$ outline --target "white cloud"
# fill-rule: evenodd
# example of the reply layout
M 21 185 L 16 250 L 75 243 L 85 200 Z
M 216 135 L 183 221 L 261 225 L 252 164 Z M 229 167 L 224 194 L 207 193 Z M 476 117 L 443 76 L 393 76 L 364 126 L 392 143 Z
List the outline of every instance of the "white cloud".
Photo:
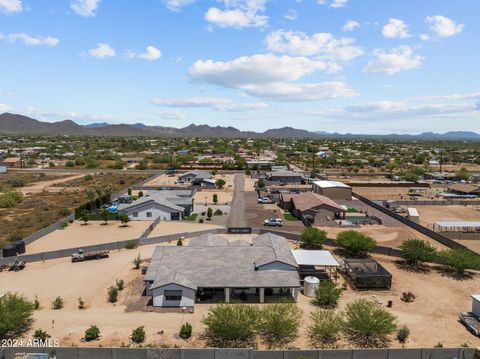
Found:
M 422 34 L 419 35 L 419 36 L 422 41 L 426 41 L 430 40 L 430 36 L 427 34 L 422 33 Z
M 23 7 L 22 2 L 21 0 L 0 0 L 0 11 L 4 13 L 9 14 L 23 11 Z
M 270 51 L 285 53 L 292 55 L 305 56 L 315 56 L 322 59 L 334 61 L 349 61 L 363 54 L 363 50 L 358 47 L 354 46 L 355 39 L 349 38 L 337 38 L 330 33 L 316 33 L 309 36 L 302 32 L 297 32 L 278 30 L 269 34 L 266 39 L 267 46 Z
M 205 19 L 209 22 L 223 28 L 226 27 L 231 27 L 239 29 L 247 27 L 266 27 L 268 23 L 268 17 L 262 14 L 265 10 L 265 5 L 268 0 L 223 0 L 226 9 L 221 9 L 214 7 L 209 8 L 205 15 Z
M 71 7 L 78 15 L 86 17 L 94 17 L 96 14 L 96 12 L 101 1 L 102 0 L 73 0 L 70 4 Z
M 383 28 L 382 32 L 384 37 L 387 38 L 408 38 L 410 35 L 408 30 L 408 26 L 401 20 L 399 19 L 391 18 L 388 23 Z
M 45 37 L 39 36 L 32 36 L 25 33 L 10 33 L 12 34 L 4 35 L 0 34 L 0 40 L 4 39 L 11 43 L 14 43 L 18 41 L 22 41 L 25 45 L 32 46 L 44 45 L 45 46 L 55 46 L 59 44 L 59 39 L 49 36 Z
M 3 104 L 0 103 L 0 113 L 2 113 L 7 112 L 11 110 L 11 107 L 9 105 Z
M 355 29 L 360 27 L 360 23 L 356 21 L 350 20 L 348 20 L 343 27 L 343 31 L 346 32 L 350 32 L 355 30 Z
M 430 29 L 434 32 L 441 37 L 449 37 L 453 36 L 462 32 L 465 26 L 464 24 L 459 24 L 452 20 L 447 17 L 440 15 L 433 16 L 428 16 L 425 21 L 430 25 Z
M 217 111 L 240 112 L 255 111 L 268 108 L 268 105 L 264 103 L 237 103 L 232 100 L 227 98 L 207 97 L 189 97 L 187 98 L 155 98 L 150 101 L 152 104 L 163 107 L 182 108 L 212 108 Z
M 317 71 L 339 70 L 337 66 L 321 61 L 313 60 L 305 57 L 277 56 L 270 54 L 258 54 L 260 55 L 244 56 L 227 62 L 208 60 L 197 60 L 191 67 L 189 71 L 190 75 L 193 79 L 218 85 L 233 88 L 238 88 L 246 85 L 257 84 L 265 84 L 284 81 L 294 81 Z
M 135 58 L 150 61 L 154 61 L 160 58 L 162 54 L 161 51 L 153 46 L 148 46 L 145 53 L 136 53 L 131 51 L 127 51 L 126 56 L 131 59 Z
M 183 112 L 179 111 L 168 111 L 164 112 L 156 112 L 155 114 L 157 115 L 163 119 L 170 120 L 184 120 L 188 117 Z
M 165 5 L 169 10 L 174 11 L 179 11 L 180 9 L 193 3 L 197 1 L 195 0 L 164 0 Z
M 290 9 L 285 13 L 284 18 L 290 21 L 294 21 L 297 20 L 298 16 L 298 14 L 296 10 L 294 9 Z
M 356 96 L 359 94 L 343 82 L 325 82 L 323 83 L 278 83 L 263 85 L 250 86 L 245 89 L 246 93 L 253 96 L 280 101 L 312 101 L 326 99 L 332 99 Z
M 115 57 L 116 53 L 114 49 L 109 44 L 103 43 L 99 43 L 96 48 L 91 49 L 88 51 L 88 55 L 95 58 L 101 59 L 111 57 Z
M 363 70 L 366 73 L 383 73 L 387 75 L 392 75 L 402 71 L 417 69 L 421 67 L 424 57 L 418 55 L 414 55 L 411 46 L 401 46 L 394 49 L 390 52 L 386 52 L 382 50 L 374 50 L 374 59 L 370 60 Z
M 331 4 L 330 3 L 330 7 L 335 8 L 341 8 L 346 6 L 349 0 L 333 0 Z

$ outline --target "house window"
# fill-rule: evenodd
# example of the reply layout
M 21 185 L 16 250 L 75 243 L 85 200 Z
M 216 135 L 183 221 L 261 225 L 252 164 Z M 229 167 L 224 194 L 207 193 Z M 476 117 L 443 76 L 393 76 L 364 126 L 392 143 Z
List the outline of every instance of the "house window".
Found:
M 152 212 L 146 212 L 146 214 L 147 218 L 151 218 L 152 216 Z
M 133 216 L 134 218 L 138 218 L 138 212 L 133 212 Z
M 166 302 L 167 301 L 181 301 L 182 297 L 182 291 L 180 290 L 166 290 L 164 293 Z

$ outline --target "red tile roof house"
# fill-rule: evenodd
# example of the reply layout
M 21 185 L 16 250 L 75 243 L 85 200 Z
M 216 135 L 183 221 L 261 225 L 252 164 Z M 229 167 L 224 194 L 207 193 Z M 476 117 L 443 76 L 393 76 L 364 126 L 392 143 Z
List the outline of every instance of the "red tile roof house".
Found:
M 309 220 L 311 223 L 323 221 L 331 221 L 335 219 L 344 219 L 347 210 L 331 199 L 327 197 L 311 192 L 305 192 L 307 193 L 293 194 L 283 194 L 281 198 L 280 205 L 282 208 L 287 209 L 294 215 L 299 218 L 302 216 Z

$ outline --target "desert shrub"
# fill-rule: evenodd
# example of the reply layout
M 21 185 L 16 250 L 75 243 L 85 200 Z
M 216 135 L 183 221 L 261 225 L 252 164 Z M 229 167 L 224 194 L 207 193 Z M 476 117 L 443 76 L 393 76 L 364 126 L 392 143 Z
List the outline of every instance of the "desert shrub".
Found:
M 116 282 L 116 287 L 118 291 L 122 291 L 124 288 L 124 280 L 120 279 L 117 279 Z
M 177 241 L 176 245 L 179 246 L 183 246 L 183 239 L 181 238 L 180 237 Z
M 85 307 L 85 303 L 81 297 L 79 297 L 78 300 L 78 309 L 84 309 Z
M 110 286 L 108 290 L 108 300 L 110 303 L 114 303 L 117 302 L 118 296 L 118 291 L 117 287 L 113 286 Z
M 218 202 L 218 195 L 217 194 L 213 194 L 213 202 L 216 203 Z
M 125 249 L 133 249 L 137 248 L 137 243 L 135 241 L 131 241 L 129 242 L 125 245 Z
M 397 328 L 396 317 L 392 314 L 383 308 L 376 302 L 364 299 L 360 299 L 356 301 L 348 304 L 345 311 L 346 331 L 354 342 L 362 346 L 375 347 L 384 345 L 387 341 L 387 336 L 395 332 Z
M 85 341 L 92 341 L 98 339 L 100 335 L 100 331 L 98 327 L 95 325 L 93 325 L 85 331 Z
M 209 310 L 203 322 L 206 327 L 204 335 L 209 346 L 224 348 L 231 348 L 248 347 L 253 344 L 256 334 L 255 328 L 257 323 L 258 315 L 258 309 L 251 305 L 232 303 L 223 303 L 209 309 Z
M 333 346 L 338 339 L 338 338 L 343 326 L 343 318 L 333 310 L 329 309 L 318 309 L 310 314 L 311 323 L 307 330 L 310 340 L 315 347 Z
M 417 239 L 411 239 L 403 242 L 400 246 L 401 251 L 404 258 L 407 264 L 412 267 L 417 267 L 425 262 L 432 261 L 436 256 L 436 249 L 429 243 L 425 241 Z
M 52 302 L 52 309 L 57 310 L 62 309 L 64 305 L 64 303 L 63 299 L 59 296 L 53 301 Z
M 41 329 L 36 329 L 33 335 L 33 338 L 39 340 L 44 341 L 51 337 L 47 332 Z
M 218 179 L 215 183 L 216 186 L 220 189 L 222 189 L 226 183 L 225 180 L 221 179 Z
M 130 220 L 129 216 L 126 214 L 120 214 L 118 217 L 122 224 L 122 225 L 127 226 Z
M 204 219 L 202 218 L 200 218 L 199 221 L 199 223 L 204 223 Z
M 416 298 L 416 297 L 412 292 L 408 291 L 406 292 L 402 292 L 401 298 L 400 298 L 403 302 L 410 303 L 414 302 Z
M 141 264 L 141 261 L 140 254 L 133 260 L 133 264 L 135 269 L 139 269 Z
M 215 216 L 219 216 L 223 215 L 223 213 L 221 209 L 217 209 L 214 213 Z
M 64 217 L 69 215 L 70 213 L 69 209 L 67 208 L 60 208 L 58 212 L 60 216 Z
M 327 236 L 325 231 L 314 227 L 306 227 L 306 228 L 302 230 L 301 236 L 300 239 L 303 244 L 304 247 L 309 248 L 321 248 L 323 244 L 327 239 Z
M 213 213 L 212 207 L 211 209 L 210 206 L 207 210 L 207 216 L 208 220 L 211 220 Z
M 14 293 L 6 293 L 0 300 L 0 338 L 6 338 L 12 336 L 16 336 L 26 331 L 31 323 L 34 308 L 34 304 L 30 302 L 27 298 L 22 295 Z
M 297 338 L 302 316 L 302 311 L 295 303 L 278 301 L 274 303 L 264 306 L 259 311 L 259 319 L 257 325 L 258 334 L 269 348 L 283 346 L 291 342 Z
M 402 325 L 397 331 L 396 336 L 399 343 L 404 344 L 406 343 L 410 334 L 410 330 L 406 325 Z
M 34 309 L 37 310 L 40 308 L 40 303 L 37 296 L 35 296 L 34 303 Z
M 143 343 L 145 340 L 145 333 L 144 326 L 140 326 L 132 331 L 131 338 L 132 342 L 138 344 Z
M 336 238 L 336 243 L 346 251 L 351 253 L 355 255 L 367 253 L 372 249 L 376 247 L 377 243 L 373 238 L 366 235 L 357 231 L 350 230 L 339 232 Z
M 23 196 L 21 193 L 14 191 L 8 191 L 0 195 L 0 208 L 10 208 L 15 206 L 23 201 Z
M 342 295 L 343 289 L 341 288 L 337 288 L 333 282 L 329 281 L 321 281 L 317 288 L 315 290 L 314 304 L 318 306 L 325 307 L 335 307 Z
M 439 252 L 439 258 L 443 265 L 449 269 L 455 272 L 456 275 L 460 277 L 464 275 L 466 270 L 471 269 L 480 269 L 480 257 L 466 249 L 449 249 Z
M 183 339 L 188 339 L 191 337 L 193 328 L 192 329 L 192 325 L 189 323 L 187 322 L 183 324 L 180 329 L 179 336 Z

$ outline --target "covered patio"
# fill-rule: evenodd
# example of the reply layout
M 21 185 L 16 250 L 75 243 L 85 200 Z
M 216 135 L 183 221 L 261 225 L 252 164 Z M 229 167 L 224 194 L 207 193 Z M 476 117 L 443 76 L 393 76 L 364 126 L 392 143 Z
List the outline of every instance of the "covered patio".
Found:
M 314 276 L 321 280 L 334 280 L 337 284 L 337 272 L 340 265 L 330 251 L 324 250 L 307 250 L 300 249 L 296 250 L 292 250 L 293 255 L 298 265 L 298 272 L 301 280 L 308 276 Z

